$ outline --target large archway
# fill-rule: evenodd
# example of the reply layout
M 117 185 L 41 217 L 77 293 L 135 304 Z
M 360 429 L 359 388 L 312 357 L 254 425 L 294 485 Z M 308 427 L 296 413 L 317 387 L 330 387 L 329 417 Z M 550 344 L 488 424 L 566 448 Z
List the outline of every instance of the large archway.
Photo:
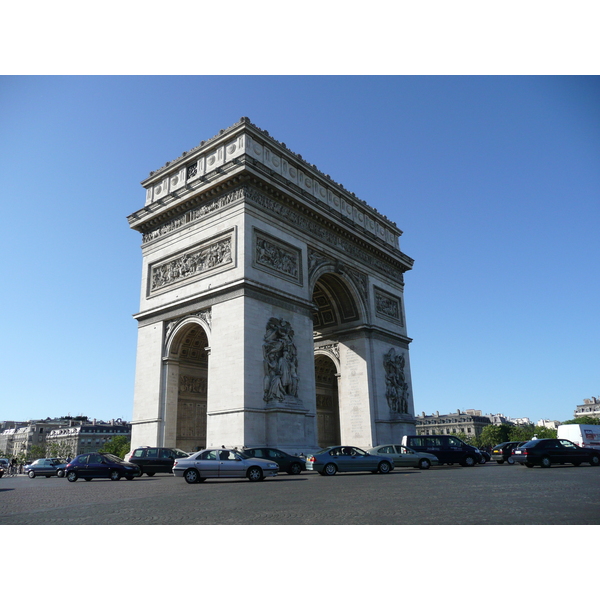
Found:
M 189 324 L 178 333 L 171 347 L 171 356 L 178 364 L 177 413 L 175 446 L 185 451 L 192 451 L 206 447 L 207 431 L 207 399 L 208 377 L 208 341 L 207 336 L 203 328 L 196 324 Z
M 351 287 L 341 273 L 325 272 L 315 281 L 313 291 L 313 301 L 315 309 L 313 317 L 315 348 L 315 382 L 316 398 L 317 442 L 320 447 L 342 444 L 341 408 L 338 382 L 341 375 L 339 361 L 339 340 L 344 331 L 357 325 L 361 318 L 360 305 L 352 291 Z

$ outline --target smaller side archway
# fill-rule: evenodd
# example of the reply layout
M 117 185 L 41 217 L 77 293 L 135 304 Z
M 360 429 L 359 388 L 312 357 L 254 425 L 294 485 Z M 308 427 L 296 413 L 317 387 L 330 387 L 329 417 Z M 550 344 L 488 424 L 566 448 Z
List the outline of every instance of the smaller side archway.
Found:
M 317 421 L 317 443 L 319 447 L 325 447 L 339 445 L 341 441 L 339 397 L 338 388 L 339 366 L 329 354 L 324 352 L 315 352 L 316 413 Z

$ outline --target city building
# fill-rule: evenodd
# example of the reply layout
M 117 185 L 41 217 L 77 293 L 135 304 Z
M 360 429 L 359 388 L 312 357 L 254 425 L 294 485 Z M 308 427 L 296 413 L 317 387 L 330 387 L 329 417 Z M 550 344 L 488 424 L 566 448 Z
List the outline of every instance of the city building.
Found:
M 29 458 L 31 453 L 37 449 L 42 449 L 48 455 L 59 456 L 64 458 L 84 452 L 98 449 L 117 435 L 131 436 L 131 426 L 119 420 L 113 420 L 108 423 L 96 421 L 81 420 L 69 418 L 59 419 L 34 420 L 26 423 L 14 423 L 17 427 L 9 427 L 0 432 L 0 455 Z
M 117 419 L 108 423 L 95 421 L 82 424 L 78 426 L 58 428 L 49 432 L 46 439 L 46 445 L 48 452 L 54 456 L 71 457 L 84 453 L 98 450 L 115 437 L 120 436 L 131 437 L 131 425 Z
M 600 397 L 593 397 L 584 399 L 583 404 L 577 405 L 577 406 L 574 412 L 574 418 L 585 417 L 600 418 Z
M 560 421 L 554 420 L 548 420 L 542 419 L 537 422 L 537 426 L 540 427 L 544 427 L 548 429 L 552 429 L 557 430 L 558 426 L 562 423 Z
M 458 409 L 456 413 L 442 414 L 440 415 L 439 411 L 432 415 L 426 415 L 424 412 L 420 415 L 416 416 L 416 430 L 418 435 L 430 435 L 437 434 L 450 435 L 463 434 L 469 437 L 476 437 L 480 435 L 484 427 L 492 424 L 489 416 L 482 415 L 482 411 L 473 409 L 462 411 Z

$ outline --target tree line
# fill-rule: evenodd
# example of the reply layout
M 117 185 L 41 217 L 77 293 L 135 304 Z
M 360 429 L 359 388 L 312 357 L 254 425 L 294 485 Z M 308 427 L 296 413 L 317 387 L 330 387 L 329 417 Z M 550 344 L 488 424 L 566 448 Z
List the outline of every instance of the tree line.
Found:
M 557 430 L 541 426 L 537 426 L 532 424 L 522 425 L 500 424 L 502 425 L 489 425 L 484 428 L 479 436 L 468 436 L 465 434 L 457 434 L 455 435 L 467 443 L 480 448 L 491 448 L 503 442 L 514 441 L 526 441 L 532 439 L 535 435 L 538 439 L 545 438 L 557 438 Z M 580 417 L 578 418 L 566 421 L 560 424 L 581 424 L 600 425 L 600 419 L 591 417 Z

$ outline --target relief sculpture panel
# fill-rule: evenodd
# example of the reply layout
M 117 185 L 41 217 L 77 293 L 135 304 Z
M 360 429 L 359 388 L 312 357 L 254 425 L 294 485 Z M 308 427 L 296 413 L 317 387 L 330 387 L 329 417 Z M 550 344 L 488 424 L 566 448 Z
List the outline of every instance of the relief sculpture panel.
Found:
M 219 267 L 233 266 L 233 236 L 231 233 L 219 239 L 202 244 L 179 255 L 150 266 L 149 289 L 149 294 L 159 293 L 193 277 L 200 276 Z
M 293 342 L 294 332 L 289 322 L 281 319 L 271 318 L 267 324 L 263 345 L 264 372 L 264 402 L 272 401 L 283 402 L 287 396 L 298 398 L 297 350 Z
M 394 413 L 408 413 L 408 386 L 405 376 L 405 360 L 404 353 L 397 354 L 393 347 L 384 356 L 384 362 L 386 385 L 386 396 L 390 410 Z

